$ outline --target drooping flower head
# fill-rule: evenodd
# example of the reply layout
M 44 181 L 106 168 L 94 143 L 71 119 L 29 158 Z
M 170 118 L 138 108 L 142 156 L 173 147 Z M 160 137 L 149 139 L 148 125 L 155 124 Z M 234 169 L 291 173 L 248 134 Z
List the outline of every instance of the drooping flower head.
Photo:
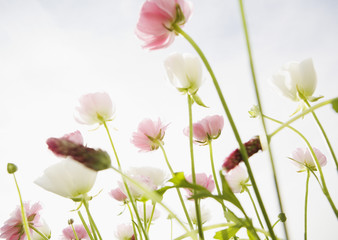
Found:
M 310 58 L 304 60 L 301 62 L 290 62 L 284 65 L 279 72 L 272 76 L 272 81 L 282 95 L 294 101 L 300 101 L 304 98 L 310 101 L 316 101 L 321 97 L 316 97 L 312 96 L 316 88 L 317 82 L 317 78 L 312 59 Z M 307 107 L 302 102 L 297 110 Z
M 115 237 L 119 240 L 135 240 L 135 238 L 132 225 L 130 224 L 119 224 L 116 229 L 115 233 Z
M 299 168 L 299 172 L 306 171 L 308 167 L 312 172 L 317 170 L 315 161 L 308 148 L 297 148 L 292 154 L 292 158 L 290 158 L 295 165 Z M 325 166 L 327 162 L 326 156 L 318 149 L 317 148 L 313 148 L 313 150 L 317 158 L 320 165 L 321 166 Z
M 174 54 L 169 55 L 164 62 L 164 65 L 169 79 L 173 86 L 179 91 L 183 93 L 188 93 L 192 96 L 196 94 L 202 83 L 202 65 L 198 57 L 188 54 L 172 53 Z
M 98 124 L 102 124 L 107 121 L 112 121 L 115 111 L 115 107 L 112 102 L 108 94 L 104 92 L 98 92 L 84 95 L 79 99 L 79 105 L 80 106 L 76 107 L 77 112 L 77 116 L 75 118 L 79 123 L 89 125 Z
M 115 200 L 123 202 L 127 199 L 127 197 L 123 192 L 119 186 L 118 188 L 116 188 L 110 191 L 110 194 Z
M 225 179 L 226 177 L 227 182 L 233 193 L 240 193 L 244 191 L 244 187 L 243 187 L 248 181 L 249 180 L 247 171 L 242 167 L 239 165 L 238 165 L 230 171 L 225 174 Z
M 212 175 L 207 176 L 205 173 L 197 173 L 196 176 L 196 184 L 201 186 L 205 188 L 209 191 L 212 192 L 215 188 L 215 184 L 213 178 L 212 180 Z M 185 190 L 186 190 L 190 198 L 193 194 L 193 190 L 191 189 L 186 188 Z M 191 183 L 193 182 L 192 177 L 192 175 L 188 175 L 186 178 L 187 181 Z
M 74 229 L 79 240 L 88 240 L 90 239 L 87 232 L 86 231 L 85 227 L 81 224 L 77 224 L 79 225 L 74 225 Z M 63 234 L 61 239 L 64 240 L 75 240 L 74 230 L 73 232 L 72 226 L 67 226 L 69 227 L 64 228 L 62 232 L 62 234 Z
M 142 151 L 146 152 L 155 150 L 159 148 L 159 144 L 164 144 L 162 141 L 164 137 L 165 133 L 165 131 L 168 125 L 164 125 L 159 118 L 156 122 L 150 119 L 144 119 L 139 123 L 137 131 L 133 133 L 132 139 L 131 142 Z
M 176 34 L 174 27 L 175 25 L 179 26 L 183 26 L 189 18 L 191 14 L 192 8 L 191 3 L 185 0 L 146 0 L 142 7 L 139 20 L 137 24 L 136 33 L 139 39 L 145 42 L 143 47 L 151 50 L 163 48 L 168 47 L 174 40 Z
M 195 144 L 204 145 L 208 144 L 208 140 L 209 141 L 213 139 L 217 139 L 221 133 L 222 130 L 224 125 L 224 119 L 223 117 L 218 115 L 213 115 L 215 116 L 209 116 L 196 123 L 193 124 L 193 135 Z M 189 127 L 184 128 L 184 134 L 189 137 Z
M 24 229 L 24 227 L 22 221 L 21 209 L 19 205 L 11 214 L 10 218 L 8 219 L 0 229 L 1 234 L 0 238 L 3 238 L 7 240 L 22 240 L 26 239 L 26 235 Z M 40 217 L 39 211 L 43 208 L 42 207 L 39 203 L 35 203 L 31 206 L 28 202 L 24 202 L 24 207 L 27 219 L 29 225 L 36 227 L 40 226 L 41 224 L 39 223 Z M 33 233 L 33 229 L 30 229 L 31 233 Z

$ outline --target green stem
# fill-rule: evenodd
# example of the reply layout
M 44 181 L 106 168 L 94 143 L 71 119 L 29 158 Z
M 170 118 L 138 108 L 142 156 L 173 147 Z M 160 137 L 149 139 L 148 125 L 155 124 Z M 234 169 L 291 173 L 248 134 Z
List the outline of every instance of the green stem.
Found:
M 304 135 L 299 132 L 299 131 L 292 127 L 287 124 L 286 127 L 287 127 L 296 133 L 303 139 L 311 153 L 312 156 L 315 161 L 317 168 L 319 172 L 322 183 L 320 185 L 324 194 L 328 200 L 337 218 L 338 218 L 338 212 L 334 203 L 332 200 L 332 199 L 327 188 L 326 183 L 322 170 L 321 166 L 315 153 L 311 145 Z M 267 116 L 263 115 L 262 116 L 271 120 L 282 125 L 285 125 L 285 123 L 283 124 L 282 122 Z M 269 136 L 270 140 L 273 135 L 271 134 L 270 134 Z M 318 177 L 313 173 L 316 178 Z
M 148 226 L 147 227 L 147 234 L 149 231 L 150 227 L 153 217 L 155 210 L 156 203 L 153 204 L 152 212 L 150 217 Z
M 273 225 L 272 227 L 274 228 L 281 220 L 282 219 L 278 219 Z
M 132 223 L 133 229 L 135 240 L 137 240 L 137 236 L 136 232 L 135 225 L 137 226 L 134 222 L 134 217 L 131 209 L 128 202 L 126 204 L 130 214 Z M 142 240 L 142 236 L 140 233 L 141 238 Z M 139 232 L 139 229 L 138 230 Z
M 311 111 L 312 114 L 323 135 L 325 139 L 330 151 L 336 165 L 337 171 L 338 169 L 338 162 L 336 156 L 329 140 L 325 131 L 316 114 L 314 111 Z M 304 99 L 303 101 L 304 101 L 306 105 L 310 108 L 311 106 L 308 101 Z
M 83 225 L 86 230 L 87 233 L 91 240 L 95 240 L 94 239 L 92 235 L 92 233 L 86 223 L 80 211 L 79 210 L 77 211 L 80 219 Z
M 304 240 L 307 240 L 307 214 L 308 198 L 308 188 L 309 184 L 310 172 L 311 171 L 307 170 L 306 188 L 305 194 L 304 215 Z
M 272 133 L 269 136 L 268 140 L 270 140 L 270 138 L 286 127 L 287 127 L 292 123 L 300 118 L 301 118 L 309 113 L 313 112 L 314 110 L 324 106 L 330 104 L 335 100 L 338 98 L 333 98 L 328 100 L 317 104 L 307 109 L 301 113 L 292 118 L 286 122 L 284 123 Z
M 47 240 L 50 239 L 44 235 L 46 234 L 44 234 L 32 225 L 30 223 L 29 227 L 32 229 L 44 239 Z
M 189 225 L 190 229 L 193 230 L 193 225 L 192 223 L 189 215 L 185 204 L 181 193 L 179 188 L 176 188 L 177 193 L 179 197 L 181 204 L 187 220 Z M 176 176 L 175 175 L 175 173 L 172 168 L 168 160 L 168 158 L 163 146 L 159 141 L 159 145 L 161 149 L 165 159 L 167 165 L 171 173 L 172 177 Z
M 253 206 L 257 217 L 259 222 L 262 229 L 264 229 L 264 227 L 260 217 L 255 203 L 250 192 L 250 191 L 246 185 L 244 185 L 244 189 L 248 194 Z
M 147 213 L 146 202 L 143 202 L 143 216 L 144 230 L 145 228 L 148 234 L 147 227 L 147 216 L 146 218 Z
M 260 110 L 261 114 L 263 114 L 263 110 L 260 98 L 256 77 L 254 65 L 253 56 L 252 56 L 250 40 L 246 20 L 244 9 L 243 2 L 242 0 L 239 0 L 241 16 L 242 18 L 243 27 L 245 35 L 247 49 L 249 57 L 250 62 L 250 66 L 252 78 L 254 85 L 255 93 L 258 106 Z M 284 213 L 282 201 L 278 183 L 277 174 L 273 157 L 271 149 L 269 142 L 268 141 L 267 147 L 271 166 L 273 173 L 274 183 L 280 210 L 280 212 Z M 267 137 L 267 130 L 264 118 L 261 118 L 261 122 L 264 132 L 265 137 Z M 283 222 L 284 231 L 286 238 L 287 240 L 288 238 L 288 233 L 286 223 L 287 222 Z
M 137 219 L 139 226 L 141 229 L 144 235 L 146 240 L 149 240 L 149 238 L 142 224 L 137 208 L 135 205 L 134 199 L 130 192 L 129 186 L 128 185 L 125 180 L 125 179 L 122 174 L 122 178 L 127 194 L 127 195 L 131 203 Z M 122 170 L 118 155 L 113 143 L 111 135 L 107 125 L 105 121 L 102 121 L 107 133 L 110 142 L 118 165 L 118 168 L 121 172 Z
M 29 226 L 27 218 L 25 211 L 23 202 L 20 190 L 14 173 L 12 173 L 14 178 L 15 183 L 19 197 L 20 203 L 21 214 L 23 227 L 27 237 L 27 240 L 31 240 L 32 239 L 30 233 Z
M 196 177 L 195 166 L 193 148 L 193 129 L 192 110 L 192 98 L 188 93 L 187 96 L 188 101 L 189 119 L 189 143 L 191 162 L 192 180 L 193 184 L 196 184 Z M 195 204 L 196 216 L 198 231 L 200 239 L 204 240 L 204 234 L 202 230 L 202 225 L 200 208 L 200 204 L 198 200 L 199 199 L 194 199 Z M 196 192 L 195 188 L 193 191 L 194 195 Z
M 102 240 L 102 238 L 96 224 L 95 223 L 95 222 L 90 212 L 87 197 L 85 194 L 82 201 L 83 205 L 84 204 L 88 217 L 93 233 L 95 240 L 96 238 L 96 232 L 100 240 Z
M 71 225 L 71 229 L 72 227 L 73 233 L 74 235 L 76 240 L 80 240 L 79 239 L 76 232 L 74 227 L 72 223 Z
M 174 27 L 176 32 L 181 34 L 192 46 L 200 56 L 212 79 L 216 90 L 219 97 L 224 110 L 229 122 L 232 129 L 237 142 L 238 143 L 240 152 L 247 169 L 249 177 L 251 182 L 258 202 L 269 230 L 270 233 L 273 240 L 276 240 L 276 238 L 264 205 L 261 197 L 256 183 L 249 163 L 248 158 L 247 152 L 243 144 L 229 109 L 226 103 L 223 95 L 217 80 L 210 65 L 205 56 L 199 47 L 188 34 L 185 33 L 180 27 L 175 25 Z

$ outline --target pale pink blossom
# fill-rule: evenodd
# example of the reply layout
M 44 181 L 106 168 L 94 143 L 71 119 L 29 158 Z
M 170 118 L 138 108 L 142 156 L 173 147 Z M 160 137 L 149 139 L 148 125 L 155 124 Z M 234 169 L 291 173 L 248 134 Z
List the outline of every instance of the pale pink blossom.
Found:
M 97 124 L 102 124 L 107 121 L 111 121 L 115 112 L 115 108 L 108 94 L 104 92 L 99 92 L 83 95 L 79 100 L 79 105 L 80 106 L 76 107 L 77 113 L 75 118 L 79 123 L 89 125 Z
M 215 184 L 213 178 L 212 180 L 212 175 L 209 175 L 209 177 L 204 173 L 197 173 L 196 176 L 196 184 L 201 186 L 205 188 L 209 191 L 212 192 L 215 188 Z M 189 196 L 189 197 L 193 195 L 193 190 L 187 188 L 186 190 Z M 192 175 L 190 175 L 186 177 L 186 180 L 191 183 L 193 182 L 192 177 Z
M 82 224 L 78 224 L 80 225 L 74 225 L 74 228 L 77 236 L 79 240 L 85 240 L 90 239 L 86 230 Z M 64 228 L 62 232 L 63 233 L 62 240 L 74 240 L 76 239 L 73 231 L 72 226 L 67 226 L 69 227 Z
M 130 224 L 119 224 L 115 233 L 115 237 L 119 240 L 135 240 L 133 229 L 133 226 Z
M 314 171 L 317 170 L 315 160 L 314 160 L 312 155 L 308 148 L 297 148 L 292 154 L 292 162 L 300 169 L 299 172 L 306 171 L 307 167 Z M 317 158 L 320 165 L 321 166 L 325 166 L 327 162 L 326 156 L 318 149 L 317 148 L 313 148 L 313 150 Z
M 194 142 L 197 144 L 202 145 L 206 145 L 210 140 L 217 139 L 221 133 L 222 130 L 224 125 L 224 120 L 223 116 L 218 115 L 214 115 L 212 116 L 208 116 L 198 122 L 193 124 L 193 132 Z M 189 137 L 189 127 L 184 128 L 184 134 Z
M 122 201 L 122 202 L 126 200 L 127 198 L 127 197 L 123 192 L 121 189 L 122 188 L 117 187 L 119 188 L 116 188 L 110 191 L 110 195 L 116 200 L 118 201 Z
M 160 144 L 163 144 L 162 140 L 163 140 L 165 133 L 165 131 L 168 125 L 164 125 L 159 118 L 156 122 L 150 119 L 144 119 L 139 123 L 138 127 L 137 132 L 134 132 L 132 138 L 131 142 L 142 151 L 146 152 L 148 151 L 152 151 L 158 149 Z
M 177 34 L 174 29 L 174 25 L 183 26 L 189 18 L 191 14 L 192 8 L 191 3 L 185 0 L 146 0 L 142 7 L 136 30 L 136 35 L 145 43 L 143 47 L 153 50 L 167 47 L 173 42 L 175 37 Z
M 16 211 L 12 212 L 10 217 L 4 224 L 0 229 L 1 234 L 0 237 L 1 238 L 8 240 L 22 240 L 26 238 L 26 236 L 23 225 L 22 220 L 21 209 L 19 205 L 15 210 Z M 31 206 L 28 202 L 24 202 L 24 207 L 27 219 L 29 225 L 36 227 L 40 226 L 39 219 L 40 221 L 40 216 L 39 212 L 42 208 L 43 207 L 39 204 L 41 203 L 36 203 Z M 31 230 L 30 228 L 31 233 L 33 232 L 32 228 Z
M 225 177 L 229 186 L 234 193 L 240 193 L 244 191 L 244 189 L 243 187 L 246 183 L 249 180 L 247 171 L 242 167 L 239 165 L 238 165 L 230 171 L 225 174 Z
M 77 131 L 67 134 L 66 134 L 60 139 L 63 139 L 73 142 L 77 144 L 83 145 L 83 138 L 81 132 L 77 130 Z

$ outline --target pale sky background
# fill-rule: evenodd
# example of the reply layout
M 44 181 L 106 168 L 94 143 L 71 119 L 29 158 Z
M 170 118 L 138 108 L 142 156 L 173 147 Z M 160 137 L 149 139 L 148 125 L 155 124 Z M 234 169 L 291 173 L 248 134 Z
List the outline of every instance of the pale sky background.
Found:
M 69 211 L 76 208 L 72 201 L 46 191 L 32 183 L 48 166 L 60 160 L 47 150 L 45 142 L 48 137 L 59 137 L 77 129 L 81 131 L 88 146 L 101 148 L 113 155 L 103 128 L 91 132 L 93 127 L 79 125 L 73 118 L 75 107 L 80 96 L 91 92 L 104 91 L 110 95 L 117 108 L 116 119 L 110 123 L 113 138 L 123 166 L 155 166 L 166 169 L 161 151 L 141 154 L 130 142 L 132 133 L 143 118 L 161 119 L 170 124 L 164 140 L 169 159 L 175 171 L 190 171 L 188 140 L 181 132 L 188 122 L 186 97 L 181 95 L 167 81 L 162 61 L 173 51 L 195 53 L 188 43 L 179 36 L 169 48 L 150 52 L 141 48 L 142 42 L 138 40 L 134 33 L 143 0 L 117 0 L 83 1 L 67 0 L 0 0 L 0 152 L 0 187 L 1 191 L 0 226 L 6 220 L 19 202 L 13 179 L 6 171 L 7 162 L 13 162 L 20 168 L 16 175 L 25 201 L 40 201 L 44 207 L 42 215 L 52 229 L 52 239 L 59 239 L 62 229 L 67 226 L 67 220 L 71 217 L 78 221 L 76 214 Z M 258 82 L 266 115 L 286 121 L 298 104 L 279 96 L 269 83 L 269 78 L 286 62 L 312 57 L 318 75 L 318 85 L 314 96 L 322 95 L 327 99 L 338 96 L 338 2 L 330 0 L 323 1 L 309 0 L 253 0 L 245 2 Z M 213 0 L 194 0 L 193 16 L 184 28 L 198 43 L 211 63 L 240 132 L 244 142 L 261 132 L 259 121 L 249 118 L 247 111 L 256 103 L 255 99 L 237 1 Z M 288 158 L 296 147 L 305 147 L 304 143 L 292 132 L 285 130 L 272 139 L 272 143 L 289 231 L 290 239 L 294 240 L 303 239 L 303 216 L 306 175 L 298 173 Z M 119 177 L 112 171 L 100 172 L 91 194 L 95 195 L 102 189 L 102 193 L 90 203 L 94 216 L 104 239 L 114 239 L 113 234 L 117 224 L 128 221 L 128 213 L 116 216 L 124 209 L 107 194 L 116 184 Z M 326 239 L 335 239 L 338 234 L 337 220 L 313 176 L 310 180 L 308 223 L 309 240 Z M 292 125 L 305 134 L 313 145 L 320 149 L 328 158 L 328 164 L 323 169 L 329 190 L 334 201 L 338 205 L 337 173 L 331 155 L 310 115 Z M 265 153 L 258 153 L 250 161 L 272 223 L 277 220 L 278 210 L 270 167 Z M 224 114 L 208 73 L 204 71 L 205 81 L 199 92 L 200 97 L 211 108 L 206 109 L 194 106 L 194 120 L 199 120 L 208 115 Z M 214 154 L 216 165 L 220 167 L 224 159 L 237 145 L 226 119 L 221 137 L 214 144 Z M 317 111 L 337 156 L 338 152 L 338 116 L 329 105 Z M 151 228 L 151 239 L 169 239 L 170 226 L 164 210 L 160 209 L 162 216 Z M 207 171 L 211 173 L 207 147 L 195 146 L 197 172 Z M 212 206 L 214 202 L 210 200 L 205 202 L 215 216 L 210 220 L 210 224 L 220 222 L 219 209 Z M 242 194 L 240 198 L 253 218 L 253 212 L 247 196 Z M 283 237 L 282 228 L 278 225 L 277 230 L 278 236 Z M 177 209 L 169 197 L 165 202 Z M 270 133 L 278 126 L 268 124 Z M 176 238 L 182 230 L 175 226 L 176 234 Z M 213 232 L 206 235 L 212 240 Z

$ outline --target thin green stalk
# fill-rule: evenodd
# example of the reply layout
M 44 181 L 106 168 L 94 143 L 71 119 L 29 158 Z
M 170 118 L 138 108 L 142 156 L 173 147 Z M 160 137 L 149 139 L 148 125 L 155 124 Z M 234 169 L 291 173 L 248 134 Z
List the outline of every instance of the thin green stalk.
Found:
M 126 204 L 128 209 L 131 216 L 131 220 L 133 224 L 132 223 L 133 229 L 135 240 L 137 240 L 137 236 L 136 232 L 135 225 L 137 226 L 134 222 L 134 217 L 131 209 L 128 202 Z M 140 234 L 141 239 L 142 239 L 142 235 Z M 138 230 L 139 232 L 139 229 Z
M 21 214 L 23 227 L 27 237 L 27 240 L 31 240 L 32 239 L 30 233 L 29 226 L 27 218 L 25 211 L 23 202 L 20 190 L 14 173 L 12 173 L 14 178 L 15 183 L 19 197 L 20 203 Z
M 89 207 L 88 200 L 85 198 L 88 196 L 84 196 L 83 200 L 82 202 L 85 207 L 87 215 L 88 215 L 88 217 L 93 233 L 95 240 L 96 238 L 96 232 L 100 240 L 102 240 L 102 238 L 92 216 L 90 212 Z
M 72 227 L 73 233 L 74 235 L 76 240 L 80 240 L 79 239 L 76 232 L 74 227 L 72 223 L 71 225 L 71 229 Z
M 47 237 L 40 231 L 32 225 L 30 223 L 29 227 L 32 229 L 44 239 L 47 240 L 50 238 Z
M 147 227 L 147 216 L 146 218 L 147 213 L 146 202 L 143 202 L 143 216 L 144 230 L 145 228 L 148 234 Z
M 325 139 L 330 151 L 336 165 L 337 171 L 338 169 L 338 162 L 336 156 L 329 140 L 325 131 L 316 114 L 314 111 L 311 111 L 312 114 L 323 135 Z M 305 104 L 310 108 L 311 106 L 308 101 L 304 99 Z
M 281 220 L 280 217 L 273 225 L 272 227 L 274 228 Z
M 323 184 L 320 184 L 322 190 L 324 194 L 328 200 L 337 218 L 338 218 L 338 212 L 336 207 L 333 201 L 332 200 L 326 185 L 326 183 L 322 170 L 321 165 L 320 165 L 317 157 L 311 145 L 304 135 L 299 132 L 299 131 L 292 127 L 287 124 L 286 127 L 287 127 L 296 133 L 303 139 L 311 153 L 312 156 L 315 161 L 317 168 L 319 172 L 322 183 Z M 263 117 L 264 117 L 282 125 L 285 125 L 285 123 L 283 124 L 282 122 L 267 116 L 263 115 Z M 270 140 L 272 136 L 272 134 L 271 133 L 269 136 Z M 313 171 L 314 176 L 317 178 L 317 176 L 316 176 Z
M 124 178 L 122 174 L 122 178 L 126 191 L 127 191 L 127 195 L 131 203 L 135 213 L 139 226 L 141 229 L 144 235 L 146 240 L 149 240 L 149 238 L 142 224 L 139 214 L 132 195 L 131 195 L 129 187 Z M 102 121 L 107 133 L 110 142 L 118 165 L 118 168 L 121 172 L 122 170 L 121 166 L 117 152 L 113 143 L 111 135 L 107 125 L 105 121 Z
M 230 125 L 232 129 L 237 142 L 238 143 L 240 152 L 247 169 L 249 177 L 251 182 L 258 202 L 262 212 L 270 233 L 273 240 L 277 240 L 276 239 L 274 232 L 271 226 L 270 220 L 267 213 L 263 202 L 261 197 L 255 180 L 248 159 L 247 151 L 246 150 L 239 135 L 238 131 L 231 114 L 229 109 L 225 101 L 224 97 L 217 80 L 210 65 L 205 56 L 199 47 L 188 34 L 185 33 L 180 27 L 175 25 L 174 27 L 176 32 L 179 33 L 189 42 L 199 55 L 208 71 L 211 77 L 216 90 Z
M 307 240 L 307 214 L 308 198 L 308 188 L 309 184 L 310 172 L 311 171 L 307 170 L 306 188 L 305 194 L 304 215 L 304 240 Z
M 276 129 L 273 133 L 269 134 L 268 139 L 269 141 L 270 139 L 270 138 L 286 127 L 287 127 L 292 123 L 300 118 L 301 118 L 309 113 L 310 113 L 319 108 L 332 103 L 335 100 L 337 100 L 337 98 L 333 98 L 326 101 L 324 101 L 313 106 L 307 109 L 301 113 L 297 115 L 281 125 L 280 127 Z
M 188 100 L 189 120 L 189 143 L 191 162 L 192 180 L 193 184 L 196 184 L 196 179 L 195 166 L 193 148 L 193 129 L 192 110 L 192 99 L 190 95 L 188 93 L 187 95 Z M 198 231 L 200 239 L 204 240 L 204 234 L 202 230 L 202 225 L 200 208 L 200 204 L 198 200 L 199 199 L 194 199 L 195 204 L 196 216 Z M 193 192 L 195 195 L 196 190 L 194 188 Z
M 244 31 L 245 35 L 247 49 L 249 57 L 250 62 L 250 66 L 255 92 L 257 103 L 260 110 L 261 114 L 263 114 L 263 110 L 260 98 L 256 76 L 255 72 L 254 63 L 251 50 L 250 38 L 249 37 L 248 28 L 246 23 L 246 19 L 244 10 L 243 1 L 239 0 L 240 7 L 243 26 Z M 282 201 L 280 192 L 278 182 L 277 174 L 273 157 L 271 149 L 269 142 L 268 142 L 267 146 L 271 167 L 273 172 L 273 176 L 275 188 L 280 210 L 280 212 L 284 213 Z M 263 127 L 265 138 L 267 135 L 267 130 L 264 118 L 261 118 L 261 123 Z M 287 229 L 286 222 L 283 222 L 284 231 L 286 238 L 287 240 L 288 238 L 288 233 Z
M 92 233 L 88 227 L 80 211 L 79 210 L 77 211 L 80 219 L 83 225 L 86 230 L 87 233 L 91 240 L 94 240 Z
M 259 222 L 262 229 L 264 229 L 264 227 L 260 217 L 255 203 L 250 192 L 250 191 L 247 186 L 244 185 L 244 189 L 248 194 L 253 206 L 257 217 Z
M 149 221 L 149 223 L 147 227 L 147 232 L 149 232 L 150 227 L 153 217 L 155 210 L 156 203 L 154 203 L 153 206 L 151 214 Z
M 193 225 L 192 223 L 189 215 L 185 204 L 181 193 L 179 188 L 176 188 L 177 193 L 179 197 L 181 204 L 187 220 L 189 225 L 190 229 L 193 230 Z M 168 158 L 163 146 L 159 141 L 159 145 L 161 149 L 165 159 L 167 165 L 171 173 L 172 177 L 176 176 L 168 160 Z

